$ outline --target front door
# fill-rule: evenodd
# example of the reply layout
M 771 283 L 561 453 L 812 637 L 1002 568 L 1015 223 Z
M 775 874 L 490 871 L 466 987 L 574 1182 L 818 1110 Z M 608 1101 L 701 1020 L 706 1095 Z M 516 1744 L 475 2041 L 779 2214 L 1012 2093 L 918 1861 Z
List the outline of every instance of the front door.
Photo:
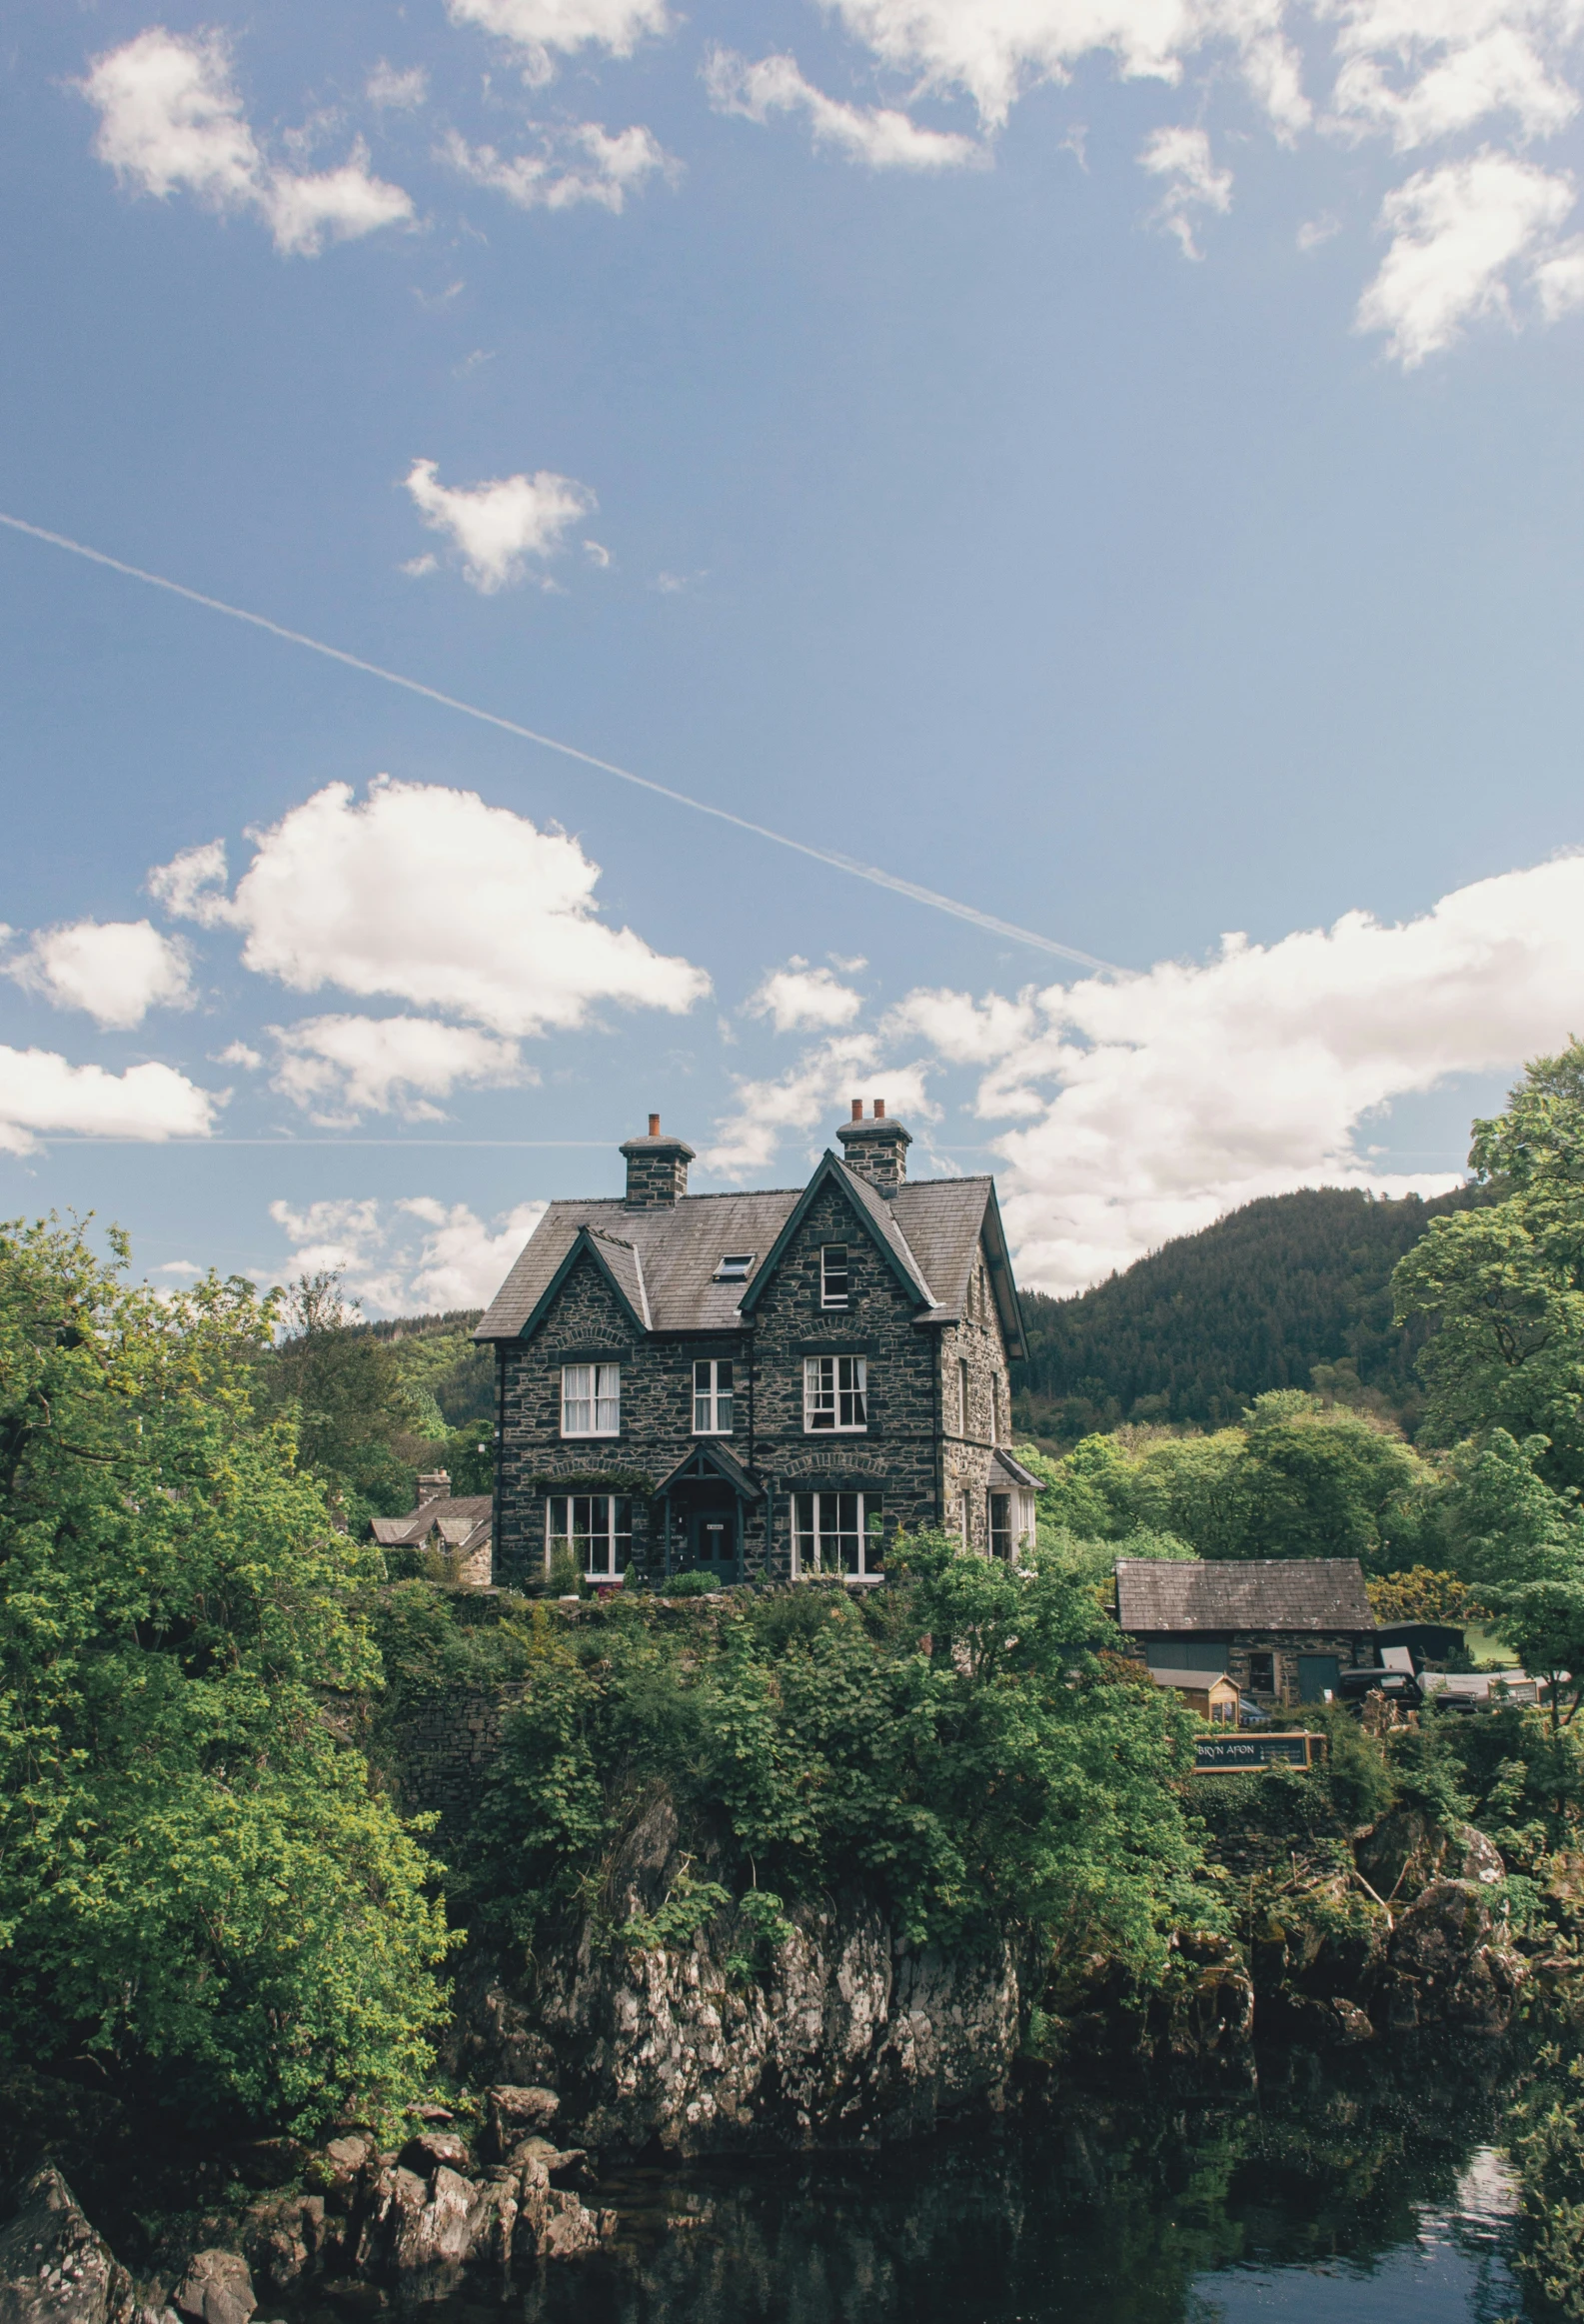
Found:
M 689 1560 L 695 1569 L 709 1572 L 722 1585 L 734 1584 L 738 1578 L 738 1525 L 735 1505 L 695 1508 L 688 1515 Z
M 1301 1654 L 1297 1657 L 1300 1701 L 1305 1702 L 1322 1701 L 1327 1690 L 1336 1690 L 1339 1677 L 1339 1659 L 1337 1655 Z

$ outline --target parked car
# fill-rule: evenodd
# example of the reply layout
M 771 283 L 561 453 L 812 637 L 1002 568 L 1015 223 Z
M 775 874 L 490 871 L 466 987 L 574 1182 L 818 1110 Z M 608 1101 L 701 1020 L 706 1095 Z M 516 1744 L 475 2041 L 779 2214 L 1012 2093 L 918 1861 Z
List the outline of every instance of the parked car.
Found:
M 1270 1723 L 1270 1712 L 1259 1705 L 1253 1697 L 1245 1693 L 1239 1695 L 1238 1712 L 1238 1726 L 1245 1728 L 1262 1726 Z
M 1424 1703 L 1424 1693 L 1417 1676 L 1410 1672 L 1377 1668 L 1342 1671 L 1333 1690 L 1333 1698 L 1352 1707 L 1361 1707 L 1367 1696 L 1377 1690 L 1387 1699 L 1406 1709 L 1419 1709 Z

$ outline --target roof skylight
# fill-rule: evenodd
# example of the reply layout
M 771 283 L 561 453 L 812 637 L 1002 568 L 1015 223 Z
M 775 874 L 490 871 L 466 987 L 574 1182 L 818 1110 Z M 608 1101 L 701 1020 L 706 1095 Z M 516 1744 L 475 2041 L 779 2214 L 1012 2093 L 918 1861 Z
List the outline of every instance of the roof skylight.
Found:
M 747 1280 L 753 1266 L 755 1253 L 725 1255 L 720 1259 L 713 1280 L 727 1282 Z

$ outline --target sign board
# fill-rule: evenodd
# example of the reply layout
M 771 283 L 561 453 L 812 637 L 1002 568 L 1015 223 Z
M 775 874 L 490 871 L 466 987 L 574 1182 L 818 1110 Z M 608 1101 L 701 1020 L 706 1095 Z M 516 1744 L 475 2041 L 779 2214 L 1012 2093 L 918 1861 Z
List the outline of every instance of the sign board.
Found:
M 1314 1746 L 1323 1742 L 1324 1737 L 1291 1730 L 1268 1733 L 1241 1732 L 1195 1738 L 1195 1772 L 1231 1772 L 1258 1771 L 1281 1766 L 1310 1767 L 1316 1757 Z

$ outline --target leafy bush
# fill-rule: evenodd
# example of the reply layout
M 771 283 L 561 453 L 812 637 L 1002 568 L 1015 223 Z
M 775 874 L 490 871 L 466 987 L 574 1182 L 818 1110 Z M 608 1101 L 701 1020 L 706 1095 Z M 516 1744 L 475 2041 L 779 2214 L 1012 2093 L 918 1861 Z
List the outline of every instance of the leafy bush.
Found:
M 878 1900 L 903 1940 L 968 1946 L 1020 1927 L 1050 1950 L 1107 1948 L 1141 1974 L 1161 1966 L 1171 1925 L 1218 1923 L 1182 1785 L 1192 1723 L 1170 1695 L 1111 1677 L 1088 1647 L 1105 1633 L 1092 1588 L 1066 1575 L 959 1556 L 947 1538 L 923 1535 L 897 1545 L 894 1584 L 860 1599 L 842 1588 L 728 1593 L 709 1623 L 683 1622 L 647 1597 L 619 1598 L 568 1623 L 540 1608 L 531 1624 L 524 1696 L 484 1787 L 459 1868 L 472 1925 L 534 1947 L 565 1914 L 593 1909 L 604 1892 L 604 1868 L 631 1818 L 660 1785 L 675 1803 L 686 1848 L 736 1903 L 743 1959 L 763 1961 L 790 1901 L 856 1885 Z
M 171 1299 L 135 1287 L 96 1258 L 79 1231 L 45 1224 L 0 1230 L 0 2060 L 75 2068 L 158 2089 L 197 2121 L 236 2117 L 305 2129 L 348 2104 L 377 2109 L 411 2094 L 430 2068 L 427 2032 L 444 2005 L 434 1972 L 450 1946 L 441 1909 L 425 1893 L 431 1865 L 325 1713 L 326 1697 L 354 1705 L 379 1679 L 379 1661 L 354 1599 L 372 1557 L 333 1528 L 321 1485 L 298 1469 L 292 1421 L 259 1419 L 250 1394 L 274 1315 L 245 1282 L 210 1279 Z

